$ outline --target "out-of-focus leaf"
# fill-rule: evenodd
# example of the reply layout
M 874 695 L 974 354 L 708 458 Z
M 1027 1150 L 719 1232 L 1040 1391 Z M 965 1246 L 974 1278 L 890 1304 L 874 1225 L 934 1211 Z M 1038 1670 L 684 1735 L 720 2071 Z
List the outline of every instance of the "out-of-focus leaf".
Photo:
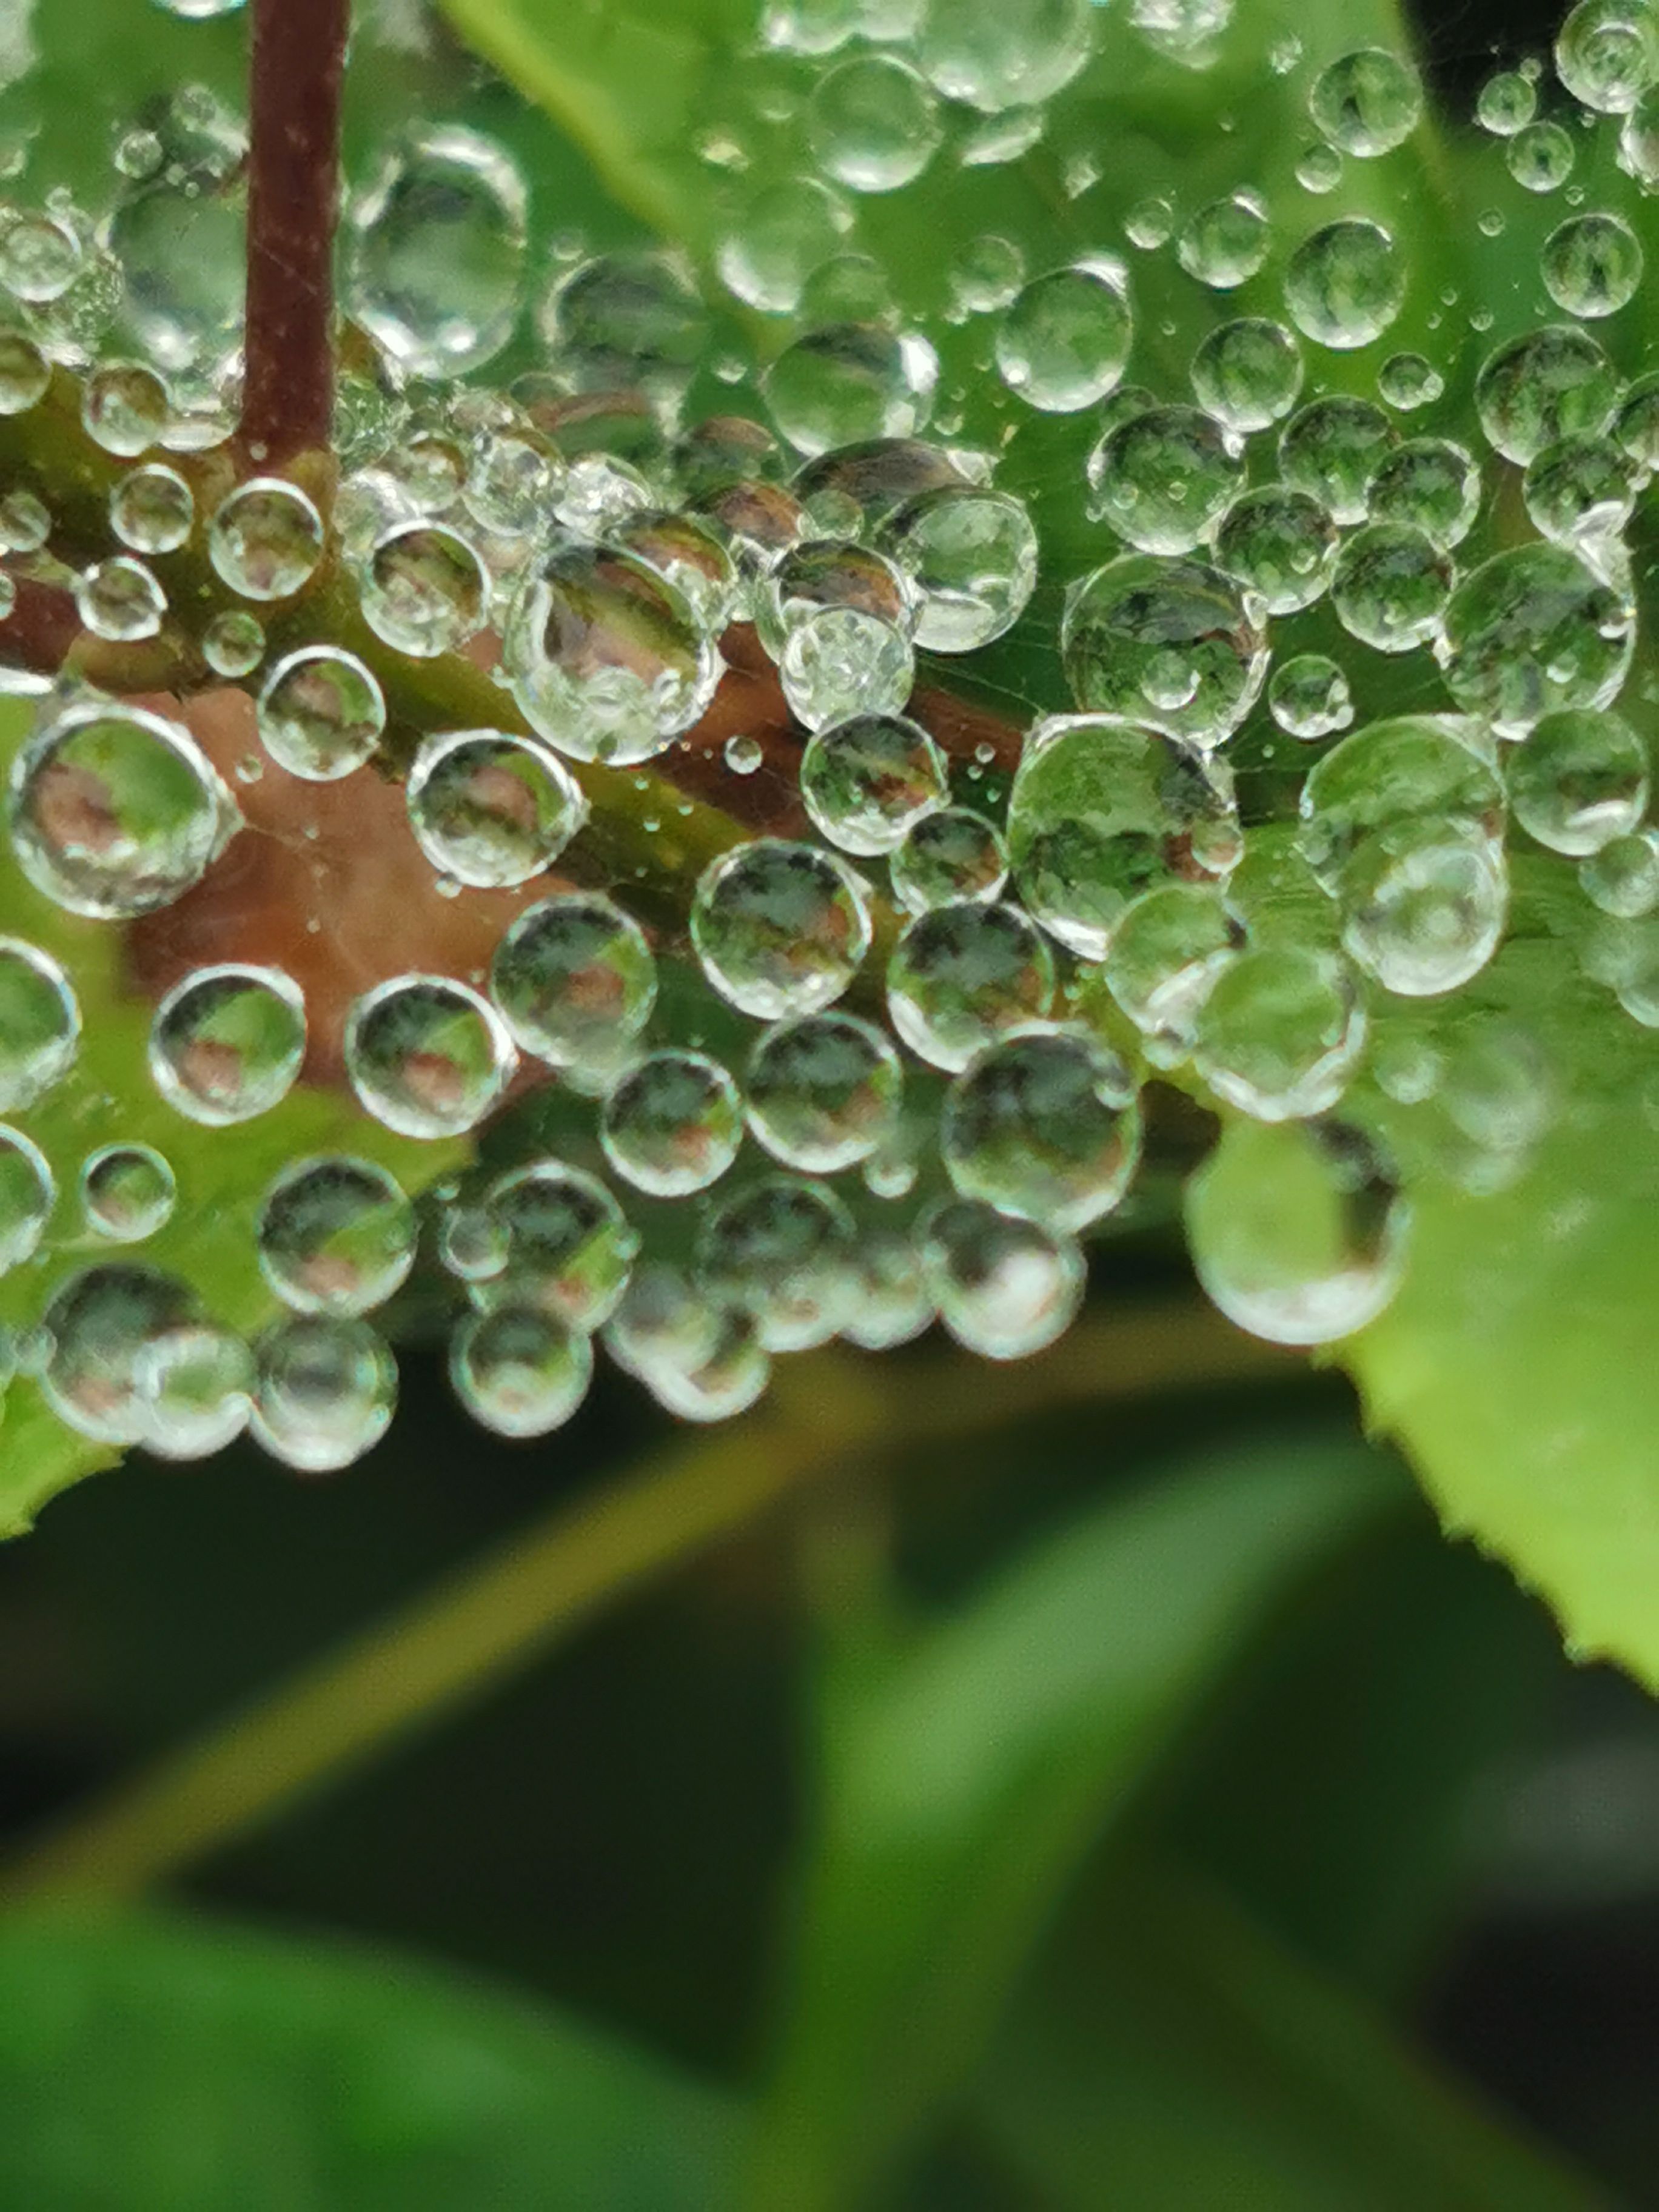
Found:
M 1355 1448 L 1325 1441 L 1229 1455 L 1170 1474 L 1127 1501 L 1115 1500 L 1035 1549 L 858 1695 L 835 1699 L 799 1944 L 750 2201 L 766 2212 L 819 2212 L 866 2203 L 872 2181 L 893 2166 L 969 2067 L 1047 1909 L 1087 1844 L 1121 1808 L 1278 1595 L 1385 1505 L 1391 1494 L 1385 1466 Z
M 1543 1733 L 1560 1687 L 1560 1656 L 1550 1624 L 1498 1568 L 1442 1540 L 1425 1510 L 1340 1561 L 1280 1622 L 1255 1664 L 1241 1669 L 1158 1807 L 1158 1847 L 1210 1877 L 1309 1963 L 1384 2002 L 1414 1988 L 1483 1868 L 1490 1836 L 1471 1811 L 1484 1784 Z
M 1382 2019 L 1258 1931 L 1221 1893 L 1192 1880 L 1112 1868 L 1093 1913 L 1073 1916 L 1001 2027 L 983 2069 L 974 2106 L 992 2150 L 1061 2212 L 1187 2212 L 1212 2206 L 1279 2212 L 1591 2212 L 1608 2202 L 1595 2185 L 1569 2172 L 1402 2045 Z
M 380 1954 L 310 1946 L 180 1920 L 44 1921 L 0 1927 L 0 2202 L 28 2212 L 721 2212 L 731 2200 L 734 2116 L 718 2097 L 623 2045 L 488 1990 Z

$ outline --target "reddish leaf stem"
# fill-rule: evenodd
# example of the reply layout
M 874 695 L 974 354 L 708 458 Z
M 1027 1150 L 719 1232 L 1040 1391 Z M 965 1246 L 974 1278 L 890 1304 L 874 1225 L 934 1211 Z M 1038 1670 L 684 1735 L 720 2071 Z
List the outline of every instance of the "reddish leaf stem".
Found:
M 334 377 L 332 256 L 338 197 L 341 106 L 351 0 L 253 0 L 248 254 L 242 444 L 258 465 L 277 468 L 303 453 L 326 449 L 331 436 Z

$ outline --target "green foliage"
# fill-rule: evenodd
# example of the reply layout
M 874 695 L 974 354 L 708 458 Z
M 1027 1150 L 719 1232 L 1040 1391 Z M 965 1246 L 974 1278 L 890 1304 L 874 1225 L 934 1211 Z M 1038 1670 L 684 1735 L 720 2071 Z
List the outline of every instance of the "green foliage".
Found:
M 756 2203 L 768 2212 L 818 2212 L 860 2203 L 969 2069 L 1038 1927 L 1101 1826 L 1119 1816 L 1152 1764 L 1277 1595 L 1361 1525 L 1389 1497 L 1376 1462 L 1352 1449 L 1291 1445 L 1171 1472 L 1144 1493 L 1105 1504 L 1018 1561 L 981 1596 L 830 1702 L 819 1836 L 807 1875 L 794 1990 L 763 2134 Z
M 9 1920 L 0 1931 L 0 2200 L 40 2212 L 119 2206 L 122 2212 L 423 2212 L 489 2206 L 491 2212 L 535 2212 L 565 2203 L 589 2212 L 717 2212 L 728 2203 L 734 2118 L 715 2095 L 616 2041 L 447 1974 L 340 1947 L 310 1946 L 185 1919 L 59 1919 Z

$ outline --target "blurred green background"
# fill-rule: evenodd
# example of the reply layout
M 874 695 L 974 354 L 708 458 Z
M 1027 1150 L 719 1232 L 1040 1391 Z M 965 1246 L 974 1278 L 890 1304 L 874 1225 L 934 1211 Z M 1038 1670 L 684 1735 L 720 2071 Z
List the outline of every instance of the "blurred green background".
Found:
M 1157 1206 L 1098 1256 L 1088 1316 L 1072 1345 L 1003 1378 L 933 1344 L 878 1362 L 836 1354 L 791 1363 L 779 1413 L 688 1441 L 608 1368 L 573 1426 L 540 1446 L 494 1443 L 452 1406 L 436 1357 L 410 1346 L 391 1438 L 346 1480 L 299 1483 L 246 1447 L 191 1474 L 134 1462 L 54 1501 L 33 1536 L 0 1549 L 0 1822 L 15 1853 L 11 1886 L 108 1891 L 107 1911 L 10 1909 L 0 1923 L 0 2206 L 6 2212 L 1147 2212 L 1224 2206 L 1298 2212 L 1659 2204 L 1659 1711 L 1619 1674 L 1570 1664 L 1548 1613 L 1468 1544 L 1447 1545 L 1401 1463 L 1364 1443 L 1346 1383 L 1246 1348 L 1208 1319 Z M 54 0 L 35 17 L 43 63 L 0 97 L 0 125 L 33 140 L 31 175 L 89 190 L 115 119 L 182 73 L 234 84 L 241 26 L 168 21 L 144 0 Z M 580 151 L 491 80 L 390 35 L 407 14 L 382 0 L 353 79 L 353 146 L 437 94 L 512 143 L 549 202 L 578 209 L 592 245 L 638 234 L 598 140 Z M 1541 50 L 1551 10 L 1424 3 L 1418 31 L 1439 98 L 1461 112 L 1496 58 Z M 495 1626 L 503 1670 L 475 1681 L 456 1643 Z M 277 1747 L 313 1787 L 265 1804 Z M 478 1594 L 466 1621 L 434 1596 L 458 1576 Z M 372 1695 L 417 1724 L 381 1741 Z M 269 1699 L 276 1719 L 251 1736 L 234 1717 Z M 145 1790 L 125 1820 L 106 1796 Z

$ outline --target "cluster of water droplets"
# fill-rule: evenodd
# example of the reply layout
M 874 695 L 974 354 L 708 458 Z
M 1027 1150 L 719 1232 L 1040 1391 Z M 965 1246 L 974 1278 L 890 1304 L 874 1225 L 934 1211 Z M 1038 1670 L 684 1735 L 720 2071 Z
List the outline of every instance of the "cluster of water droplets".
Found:
M 1361 49 L 1309 76 L 1297 210 L 1272 210 L 1252 182 L 1183 211 L 1155 197 L 1066 266 L 1032 270 L 1019 240 L 988 233 L 951 262 L 947 282 L 1010 422 L 1084 416 L 1088 459 L 1056 505 L 1063 556 L 961 419 L 933 346 L 849 246 L 852 202 L 1018 158 L 1098 36 L 1085 0 L 769 0 L 758 37 L 803 84 L 811 175 L 748 186 L 745 145 L 713 124 L 701 153 L 733 182 L 713 278 L 779 338 L 732 369 L 729 412 L 689 404 L 716 341 L 698 270 L 667 251 L 541 253 L 525 179 L 502 148 L 459 127 L 419 125 L 381 149 L 351 194 L 342 246 L 341 482 L 220 465 L 236 411 L 244 138 L 236 118 L 191 92 L 122 137 L 112 205 L 94 222 L 60 197 L 0 220 L 0 413 L 27 420 L 74 375 L 83 434 L 109 467 L 103 544 L 81 561 L 30 481 L 0 495 L 4 597 L 56 585 L 100 646 L 160 648 L 188 681 L 112 690 L 7 667 L 39 711 L 10 766 L 5 811 L 14 866 L 65 915 L 139 932 L 213 897 L 262 839 L 347 878 L 388 869 L 368 966 L 344 998 L 304 959 L 198 958 L 149 994 L 147 1078 L 163 1111 L 206 1131 L 236 1131 L 319 1089 L 356 1102 L 358 1141 L 286 1161 L 240 1218 L 196 1231 L 246 1243 L 241 1328 L 140 1248 L 213 1199 L 191 1185 L 198 1145 L 111 1133 L 73 1160 L 52 1146 L 88 1048 L 69 952 L 0 939 L 0 1264 L 40 1288 L 20 1361 L 64 1421 L 95 1440 L 198 1456 L 244 1428 L 297 1469 L 343 1467 L 385 1431 L 396 1395 L 393 1323 L 443 1316 L 459 1396 L 504 1436 L 545 1435 L 581 1404 L 599 1345 L 677 1415 L 707 1421 L 753 1403 L 775 1357 L 833 1340 L 895 1346 L 933 1324 L 996 1359 L 1053 1342 L 1079 1308 L 1085 1235 L 1157 1206 L 1137 1181 L 1147 1134 L 1180 1087 L 1224 1109 L 1224 1133 L 1187 1184 L 1184 1214 L 1199 1277 L 1226 1314 L 1278 1342 L 1329 1342 L 1380 1313 L 1407 1265 L 1410 1221 L 1390 1148 L 1403 1129 L 1470 1191 L 1513 1181 L 1550 1120 L 1549 1075 L 1530 1036 L 1495 1018 L 1432 1016 L 1489 966 L 1507 931 L 1516 849 L 1559 855 L 1587 976 L 1659 1027 L 1659 862 L 1645 744 L 1620 704 L 1638 643 L 1629 531 L 1659 457 L 1659 374 L 1627 381 L 1598 331 L 1637 295 L 1642 247 L 1619 211 L 1578 204 L 1543 243 L 1538 319 L 1486 335 L 1472 388 L 1479 447 L 1438 428 L 1443 368 L 1389 337 L 1422 277 L 1403 235 L 1321 204 L 1351 165 L 1408 158 L 1424 92 L 1407 62 Z M 1495 74 L 1476 118 L 1513 191 L 1559 191 L 1593 130 L 1644 187 L 1659 186 L 1659 33 L 1639 6 L 1583 0 L 1542 69 Z M 1173 70 L 1204 67 L 1229 25 L 1228 0 L 1133 0 L 1133 31 Z M 1218 302 L 1175 390 L 1125 381 L 1159 352 L 1160 287 L 1198 285 Z M 471 931 L 448 963 L 399 912 L 410 865 Z M 479 1137 L 478 1165 L 422 1174 L 420 1150 Z M 1010 682 L 1051 686 L 1050 711 L 1009 720 Z M 485 373 L 533 328 L 535 365 L 493 384 Z

